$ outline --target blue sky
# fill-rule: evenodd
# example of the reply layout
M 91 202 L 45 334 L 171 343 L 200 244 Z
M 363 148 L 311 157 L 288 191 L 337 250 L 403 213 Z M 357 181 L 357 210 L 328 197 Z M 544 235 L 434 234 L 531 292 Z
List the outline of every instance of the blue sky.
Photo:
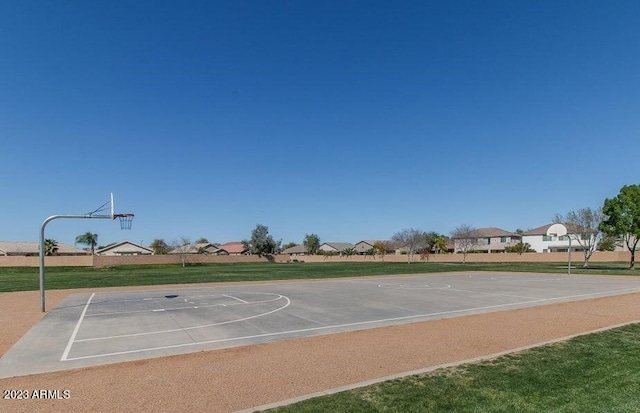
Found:
M 131 232 L 121 232 L 118 224 L 107 220 L 58 220 L 48 224 L 46 236 L 68 244 L 87 230 L 98 234 L 101 245 L 126 239 L 146 244 L 159 237 L 169 242 L 185 237 L 219 242 L 246 239 L 257 223 L 267 225 L 272 236 L 285 242 L 301 242 L 306 233 L 317 233 L 322 241 L 354 241 L 387 238 L 405 227 L 447 234 L 461 224 L 510 230 L 532 228 L 550 222 L 554 215 L 583 207 L 596 207 L 626 184 L 639 184 L 640 122 L 640 3 L 631 1 L 383 1 L 163 1 L 43 2 L 4 2 L 0 9 L 0 102 L 1 240 L 37 241 L 40 224 L 48 215 L 86 213 L 103 204 L 114 191 L 117 211 L 137 214 Z

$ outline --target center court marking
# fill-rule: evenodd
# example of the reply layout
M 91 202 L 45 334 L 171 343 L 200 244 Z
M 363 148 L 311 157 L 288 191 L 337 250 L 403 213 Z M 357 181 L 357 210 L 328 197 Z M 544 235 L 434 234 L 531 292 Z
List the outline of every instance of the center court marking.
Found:
M 413 286 L 412 285 L 396 284 L 386 283 L 377 284 L 377 288 L 400 289 L 408 289 L 412 290 L 423 289 L 428 289 L 432 290 L 436 289 L 440 290 L 445 289 L 450 289 L 452 285 L 448 284 L 429 284 Z

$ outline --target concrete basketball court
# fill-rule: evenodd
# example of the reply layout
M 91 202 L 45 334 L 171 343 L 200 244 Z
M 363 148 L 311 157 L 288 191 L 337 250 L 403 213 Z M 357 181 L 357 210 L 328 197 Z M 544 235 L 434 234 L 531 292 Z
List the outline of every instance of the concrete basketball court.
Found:
M 640 281 L 629 277 L 621 277 L 549 274 L 474 273 L 470 274 L 441 274 L 333 279 L 329 280 L 256 283 L 192 288 L 188 287 L 125 292 L 119 291 L 76 294 L 70 296 L 54 308 L 0 359 L 0 378 L 18 376 L 83 367 L 263 343 L 272 341 L 372 328 L 485 312 L 496 311 L 614 295 L 640 291 Z

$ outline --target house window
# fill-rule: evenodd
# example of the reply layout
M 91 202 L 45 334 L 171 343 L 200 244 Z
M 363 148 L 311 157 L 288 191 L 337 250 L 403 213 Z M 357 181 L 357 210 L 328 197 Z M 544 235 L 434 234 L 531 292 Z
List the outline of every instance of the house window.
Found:
M 553 236 L 545 235 L 543 235 L 543 241 L 553 241 Z
M 560 236 L 559 239 L 561 241 L 568 241 L 569 239 L 568 235 L 562 235 L 564 236 Z
M 491 244 L 491 238 L 486 238 L 486 245 L 487 245 Z
M 503 243 L 508 243 L 510 241 L 509 237 L 506 237 L 502 236 L 500 242 Z

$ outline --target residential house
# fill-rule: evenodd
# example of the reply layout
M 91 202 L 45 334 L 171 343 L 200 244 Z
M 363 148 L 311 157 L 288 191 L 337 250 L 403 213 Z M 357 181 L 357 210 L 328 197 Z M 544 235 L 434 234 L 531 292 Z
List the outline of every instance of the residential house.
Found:
M 513 246 L 521 241 L 521 235 L 498 228 L 492 227 L 485 228 L 479 228 L 470 233 L 469 237 L 464 239 L 472 239 L 472 245 L 471 249 L 475 252 L 492 253 L 498 253 L 505 252 L 505 247 Z M 461 252 L 463 240 L 454 238 L 454 252 L 456 253 Z
M 363 254 L 375 247 L 375 245 L 379 243 L 383 243 L 386 245 L 386 249 L 385 253 L 393 253 L 397 250 L 393 246 L 393 242 L 386 240 L 363 240 L 357 243 L 356 243 L 354 247 L 355 251 L 359 254 Z
M 242 242 L 234 241 L 232 242 L 228 242 L 224 244 L 218 246 L 219 249 L 223 250 L 229 255 L 242 255 L 247 253 L 248 251 L 247 249 Z
M 380 241 L 374 240 L 363 240 L 355 244 L 354 248 L 357 254 L 363 254 L 372 249 L 373 249 L 375 244 L 379 242 Z
M 153 254 L 153 250 L 149 248 L 138 245 L 129 241 L 124 241 L 112 244 L 95 251 L 96 255 L 105 256 L 122 256 L 145 255 L 149 255 Z
M 454 253 L 455 251 L 455 245 L 453 242 L 449 242 L 447 243 L 446 244 L 446 251 L 440 251 L 440 253 Z
M 569 248 L 569 235 L 558 236 L 560 235 L 553 233 L 547 235 L 548 230 L 554 224 L 547 224 L 536 228 L 528 230 L 522 233 L 522 242 L 530 244 L 532 249 L 534 249 L 538 252 L 567 252 Z M 572 235 L 573 238 L 571 244 L 572 251 L 581 251 L 582 249 L 578 242 L 574 240 L 576 235 Z
M 287 254 L 291 256 L 299 256 L 306 255 L 307 251 L 306 252 L 306 247 L 303 245 L 297 245 L 283 250 L 281 254 Z
M 213 244 L 209 243 L 193 243 L 180 246 L 170 251 L 169 254 L 198 254 L 221 255 L 227 255 L 228 251 L 225 249 Z
M 320 245 L 319 250 L 323 252 L 324 253 L 339 253 L 349 248 L 354 248 L 354 245 L 350 243 L 340 242 L 327 242 Z
M 39 256 L 40 242 L 22 242 L 0 241 L 0 256 Z M 64 243 L 57 243 L 57 251 L 56 255 L 63 256 L 76 256 L 87 255 L 87 251 L 75 247 Z

